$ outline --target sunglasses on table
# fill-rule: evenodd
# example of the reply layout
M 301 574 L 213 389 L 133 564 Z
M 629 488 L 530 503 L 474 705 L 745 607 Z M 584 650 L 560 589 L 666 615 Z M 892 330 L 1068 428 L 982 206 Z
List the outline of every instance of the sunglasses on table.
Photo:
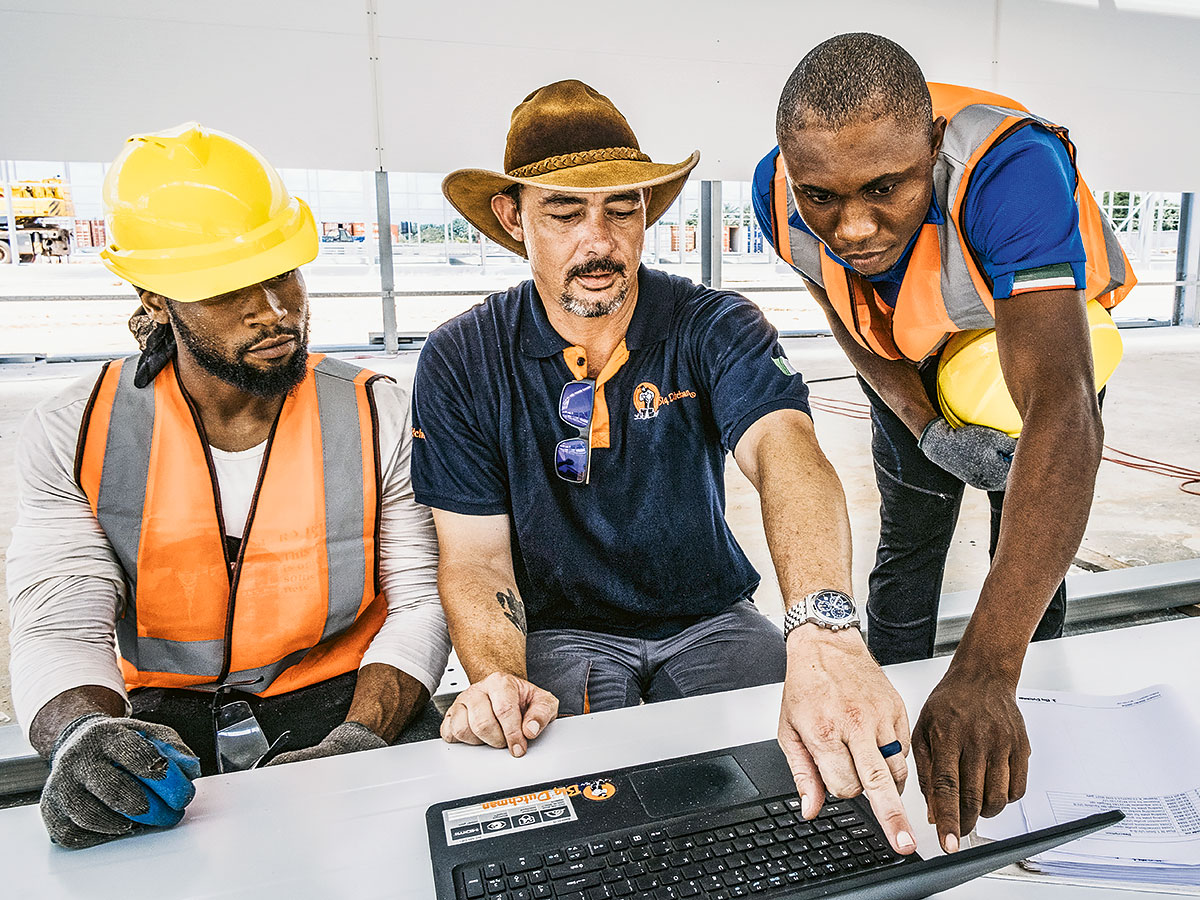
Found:
M 590 436 L 595 394 L 595 379 L 579 379 L 568 382 L 564 387 L 560 396 L 559 416 L 562 421 L 578 429 L 580 436 L 559 441 L 555 451 L 555 468 L 559 477 L 574 484 L 587 484 L 590 472 L 591 441 Z

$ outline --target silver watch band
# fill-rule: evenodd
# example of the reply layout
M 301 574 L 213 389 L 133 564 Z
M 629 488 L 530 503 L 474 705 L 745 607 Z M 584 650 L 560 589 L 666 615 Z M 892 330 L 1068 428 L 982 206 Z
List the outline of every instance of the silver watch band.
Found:
M 854 599 L 844 592 L 832 589 L 826 589 L 811 593 L 787 610 L 784 620 L 783 629 L 785 640 L 794 629 L 809 622 L 827 630 L 836 631 L 852 627 L 861 629 L 861 622 Z M 833 621 L 815 612 L 812 608 L 813 600 L 824 593 L 842 598 L 850 605 L 852 612 L 850 616 L 839 622 Z

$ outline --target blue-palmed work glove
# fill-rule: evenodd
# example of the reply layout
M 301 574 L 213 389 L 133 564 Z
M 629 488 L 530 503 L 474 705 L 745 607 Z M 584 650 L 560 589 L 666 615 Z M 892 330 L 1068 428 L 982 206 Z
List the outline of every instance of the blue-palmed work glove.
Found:
M 939 417 L 930 422 L 919 439 L 919 447 L 931 461 L 973 487 L 987 491 L 1004 491 L 1017 440 L 991 427 L 969 424 L 955 428 L 944 418 Z
M 182 818 L 186 807 L 196 794 L 192 781 L 200 775 L 199 761 L 174 730 L 164 725 L 92 712 L 73 721 L 57 739 L 51 755 L 51 770 L 41 797 L 41 813 L 52 842 L 73 850 L 88 847 L 146 828 L 175 826 Z
M 345 722 L 335 728 L 317 745 L 302 749 L 281 753 L 265 765 L 269 766 L 320 758 L 348 753 L 381 748 L 388 746 L 387 742 L 366 726 L 356 722 Z

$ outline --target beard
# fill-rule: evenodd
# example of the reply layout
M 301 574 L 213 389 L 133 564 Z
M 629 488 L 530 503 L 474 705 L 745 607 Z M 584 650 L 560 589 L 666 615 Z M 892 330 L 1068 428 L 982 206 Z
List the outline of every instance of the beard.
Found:
M 194 332 L 179 318 L 169 301 L 167 308 L 176 337 L 204 370 L 244 393 L 266 399 L 274 398 L 291 393 L 307 376 L 307 333 L 309 318 L 307 311 L 300 329 L 277 327 L 242 344 L 227 355 L 228 351 L 211 339 Z M 265 340 L 285 336 L 294 337 L 297 347 L 286 362 L 265 370 L 245 361 L 251 347 Z
M 630 286 L 625 266 L 609 257 L 601 257 L 571 268 L 566 274 L 563 291 L 559 298 L 560 305 L 567 313 L 584 318 L 595 318 L 610 315 L 620 309 L 626 299 Z M 572 293 L 570 287 L 571 281 L 580 276 L 613 273 L 619 276 L 617 293 L 609 297 L 590 298 L 580 297 Z

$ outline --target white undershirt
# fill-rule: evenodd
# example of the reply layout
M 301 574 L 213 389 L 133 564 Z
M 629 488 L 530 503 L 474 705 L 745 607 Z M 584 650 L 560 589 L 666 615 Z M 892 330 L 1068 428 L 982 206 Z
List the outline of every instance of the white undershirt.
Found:
M 225 532 L 228 537 L 240 539 L 243 535 L 251 504 L 259 476 L 267 442 L 265 440 L 251 449 L 235 452 L 225 451 L 209 446 L 219 487 Z

